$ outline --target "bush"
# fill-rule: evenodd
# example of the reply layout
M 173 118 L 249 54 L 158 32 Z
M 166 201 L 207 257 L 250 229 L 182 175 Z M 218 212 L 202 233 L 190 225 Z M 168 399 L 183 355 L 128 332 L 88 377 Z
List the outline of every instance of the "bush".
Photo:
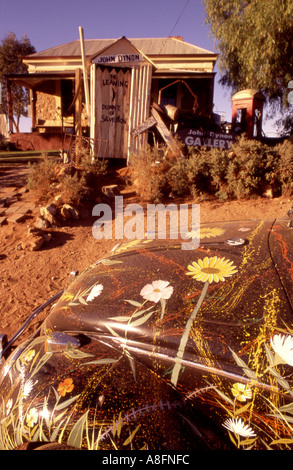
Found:
M 280 144 L 276 147 L 279 157 L 279 162 L 277 172 L 277 177 L 280 182 L 281 187 L 283 196 L 284 195 L 292 196 L 293 192 L 293 145 L 291 141 L 287 140 Z
M 84 176 L 78 177 L 80 176 L 76 173 L 72 175 L 70 174 L 65 175 L 61 180 L 60 184 L 58 186 L 58 193 L 62 194 L 62 199 L 70 204 L 75 204 L 79 205 L 84 193 L 86 184 L 85 178 Z
M 170 185 L 173 196 L 189 196 L 191 195 L 202 199 L 208 194 L 213 193 L 213 184 L 211 172 L 211 156 L 209 151 L 204 149 L 200 151 L 192 150 L 186 159 L 177 159 L 172 166 L 168 174 L 168 181 Z
M 239 140 L 231 146 L 232 155 L 231 153 L 226 175 L 227 185 L 229 194 L 237 199 L 251 197 L 262 194 L 268 185 L 274 185 L 276 182 L 276 175 L 278 159 L 278 155 L 276 151 L 268 146 L 256 140 L 248 140 L 242 135 Z
M 88 172 L 92 173 L 95 177 L 104 175 L 107 173 L 107 169 L 108 163 L 106 160 L 101 160 L 95 159 L 93 160 L 92 156 L 88 154 L 83 154 L 81 157 L 80 167 L 81 166 L 85 172 Z
M 42 161 L 38 163 L 30 165 L 31 167 L 30 172 L 27 179 L 27 185 L 28 189 L 34 192 L 35 197 L 37 201 L 42 202 L 47 202 L 52 196 L 54 191 L 53 190 L 52 184 L 56 182 L 56 164 L 54 160 L 49 159 L 47 154 L 43 152 L 42 157 Z
M 132 182 L 137 186 L 137 192 L 142 200 L 145 201 L 156 203 L 167 197 L 170 192 L 170 188 L 167 177 L 172 166 L 170 162 L 164 159 L 165 149 L 163 146 L 153 148 L 149 147 L 142 149 L 140 153 L 131 156 L 131 165 L 133 169 Z
M 256 140 L 249 140 L 242 135 L 237 141 L 233 143 L 229 150 L 200 148 L 191 148 L 185 158 L 165 159 L 161 157 L 167 153 L 161 150 L 161 156 L 154 155 L 154 150 L 149 149 L 136 156 L 133 161 L 135 180 L 140 197 L 144 200 L 156 202 L 161 201 L 171 193 L 174 197 L 195 197 L 200 200 L 210 197 L 215 197 L 221 199 L 239 199 L 256 197 L 262 195 L 270 187 L 275 195 L 286 194 L 293 195 L 293 145 L 289 140 L 272 148 Z
M 89 190 L 92 185 L 96 189 L 96 181 L 98 177 L 106 174 L 107 165 L 107 161 L 92 161 L 90 156 L 85 157 L 78 166 L 72 165 L 57 164 L 55 160 L 49 159 L 45 152 L 42 156 L 42 161 L 36 164 L 31 165 L 31 170 L 27 179 L 27 188 L 32 191 L 37 202 L 46 203 L 53 200 L 56 195 L 62 195 L 64 200 L 69 203 L 78 204 L 81 202 L 82 198 L 89 194 Z

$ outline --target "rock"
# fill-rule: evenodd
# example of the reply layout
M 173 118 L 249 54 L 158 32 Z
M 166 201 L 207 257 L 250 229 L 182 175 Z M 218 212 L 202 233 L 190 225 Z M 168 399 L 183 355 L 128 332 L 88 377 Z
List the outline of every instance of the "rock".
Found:
M 46 220 L 51 224 L 49 225 L 58 225 L 58 221 L 56 217 L 57 213 L 57 209 L 55 205 L 53 204 L 49 204 L 51 205 L 41 207 L 40 210 L 41 217 Z
M 27 236 L 30 237 L 36 235 L 42 235 L 44 233 L 42 229 L 35 227 L 29 227 L 27 232 Z
M 43 237 L 34 235 L 26 241 L 24 242 L 22 242 L 22 249 L 24 250 L 37 251 L 41 249 L 45 241 Z
M 33 237 L 31 241 L 30 239 L 30 247 L 31 251 L 36 251 L 40 250 L 43 245 L 45 241 L 43 237 Z
M 57 205 L 55 206 L 60 206 L 64 204 L 65 203 L 64 198 L 62 194 L 60 194 L 56 196 L 55 195 L 54 202 Z
M 115 196 L 115 195 L 119 194 L 118 185 L 114 185 L 116 184 L 112 185 L 104 186 L 102 187 L 102 191 L 107 197 L 111 198 L 114 198 Z
M 64 204 L 62 207 L 60 212 L 63 218 L 64 217 L 66 219 L 78 219 L 79 217 L 79 212 L 72 206 L 68 204 Z
M 40 210 L 41 215 L 43 215 L 46 219 L 46 216 L 56 216 L 57 212 L 57 209 L 55 205 L 53 204 L 49 204 L 49 205 L 41 207 Z
M 45 229 L 50 227 L 50 222 L 42 216 L 41 216 L 37 218 L 35 223 L 35 227 L 39 229 Z
M 43 234 L 43 238 L 46 243 L 49 242 L 52 238 L 52 234 L 47 232 Z
M 272 188 L 268 188 L 264 191 L 263 196 L 264 197 L 269 198 L 273 198 L 274 196 Z
M 33 227 L 29 227 L 27 233 L 27 240 L 23 241 L 21 245 L 22 249 L 24 250 L 37 251 L 41 249 L 45 243 L 49 242 L 52 238 L 52 234 L 43 230 L 42 229 L 42 228 Z
M 55 205 L 53 204 L 48 204 L 50 205 L 46 206 L 46 210 L 51 214 L 55 216 L 57 215 L 57 209 Z

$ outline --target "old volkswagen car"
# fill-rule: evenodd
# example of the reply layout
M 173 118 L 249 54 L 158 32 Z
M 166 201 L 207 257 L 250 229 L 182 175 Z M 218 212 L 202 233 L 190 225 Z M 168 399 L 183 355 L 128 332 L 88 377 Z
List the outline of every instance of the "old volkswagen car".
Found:
M 0 449 L 38 448 L 117 450 L 267 449 L 291 449 L 293 441 L 293 340 L 292 317 L 293 235 L 287 219 L 271 221 L 252 220 L 242 222 L 202 225 L 200 231 L 200 246 L 195 250 L 182 250 L 181 244 L 174 241 L 150 240 L 135 240 L 119 246 L 107 257 L 95 263 L 78 276 L 62 294 L 35 335 L 11 351 L 11 341 L 3 346 L 0 389 Z

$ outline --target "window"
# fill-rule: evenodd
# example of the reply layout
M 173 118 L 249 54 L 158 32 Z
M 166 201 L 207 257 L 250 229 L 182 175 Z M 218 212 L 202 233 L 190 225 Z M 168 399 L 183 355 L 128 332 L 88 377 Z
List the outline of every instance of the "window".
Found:
M 73 115 L 73 109 L 69 110 L 72 103 L 74 98 L 73 81 L 74 80 L 61 80 L 61 98 L 62 114 L 65 118 L 66 117 Z

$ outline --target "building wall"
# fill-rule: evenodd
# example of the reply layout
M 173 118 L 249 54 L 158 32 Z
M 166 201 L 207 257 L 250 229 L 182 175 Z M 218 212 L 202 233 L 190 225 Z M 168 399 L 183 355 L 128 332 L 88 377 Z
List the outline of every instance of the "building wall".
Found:
M 36 107 L 37 125 L 45 124 L 46 121 L 55 121 L 58 119 L 57 108 L 57 97 L 46 93 L 41 91 L 37 91 L 36 96 Z
M 36 92 L 36 127 L 41 131 L 42 129 L 47 131 L 48 129 L 56 127 L 70 127 L 74 124 L 73 113 L 70 115 L 67 113 L 63 116 L 62 105 L 64 100 L 62 96 L 61 85 L 61 80 L 52 81 L 50 80 L 41 86 Z

